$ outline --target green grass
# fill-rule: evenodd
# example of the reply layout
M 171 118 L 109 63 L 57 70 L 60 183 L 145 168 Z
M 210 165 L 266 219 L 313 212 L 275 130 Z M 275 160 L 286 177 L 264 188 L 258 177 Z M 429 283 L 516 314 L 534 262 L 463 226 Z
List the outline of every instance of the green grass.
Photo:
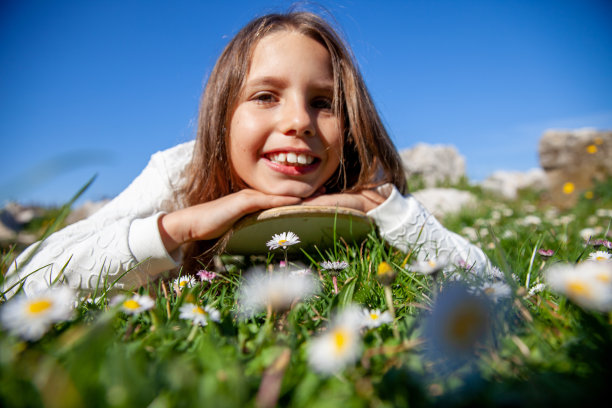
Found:
M 423 327 L 438 295 L 436 288 L 444 290 L 452 284 L 447 276 L 434 285 L 433 279 L 410 271 L 411 257 L 389 247 L 373 234 L 361 245 L 348 245 L 338 242 L 335 248 L 311 251 L 293 259 L 309 266 L 317 277 L 321 273 L 321 293 L 283 313 L 270 314 L 263 312 L 244 320 L 236 317 L 240 280 L 251 265 L 224 257 L 226 271 L 212 283 L 199 285 L 176 296 L 166 282 L 158 282 L 139 292 L 152 294 L 157 302 L 152 310 L 129 317 L 115 307 L 108 307 L 105 296 L 94 303 L 79 301 L 73 320 L 54 325 L 41 340 L 28 343 L 0 329 L 0 405 L 8 407 L 72 407 L 188 407 L 195 406 L 234 407 L 264 405 L 258 397 L 262 389 L 270 391 L 279 406 L 305 407 L 488 406 L 583 406 L 605 396 L 612 366 L 611 314 L 582 309 L 564 297 L 547 290 L 533 296 L 526 296 L 527 276 L 531 286 L 543 280 L 543 270 L 552 263 L 584 260 L 592 250 L 579 234 L 587 227 L 599 231 L 594 238 L 605 238 L 611 218 L 597 215 L 597 209 L 612 209 L 612 180 L 595 187 L 593 199 L 581 198 L 573 210 L 555 213 L 532 192 L 524 192 L 517 200 L 505 202 L 472 188 L 479 198 L 480 207 L 441 220 L 446 227 L 463 235 L 472 235 L 495 265 L 511 276 L 512 296 L 495 304 L 486 336 L 452 364 L 432 352 Z M 396 317 L 394 322 L 399 338 L 394 335 L 394 325 L 384 325 L 362 333 L 363 350 L 357 362 L 331 376 L 318 375 L 308 364 L 308 344 L 323 332 L 338 309 L 351 304 L 387 310 L 383 286 L 375 278 L 378 264 L 384 260 L 395 267 L 396 277 L 391 287 Z M 178 318 L 178 309 L 187 299 L 210 305 L 221 311 L 221 321 L 194 328 L 189 322 Z M 350 267 L 338 274 L 339 294 L 334 294 L 330 275 L 318 269 L 317 263 L 330 259 L 347 261 Z M 553 249 L 556 253 L 548 261 L 532 255 L 539 248 Z M 6 251 L 1 267 L 4 273 L 15 254 Z M 269 262 L 275 266 L 283 255 L 276 251 Z M 288 356 L 283 371 L 273 371 Z M 278 396 L 273 392 L 275 384 L 279 386 Z

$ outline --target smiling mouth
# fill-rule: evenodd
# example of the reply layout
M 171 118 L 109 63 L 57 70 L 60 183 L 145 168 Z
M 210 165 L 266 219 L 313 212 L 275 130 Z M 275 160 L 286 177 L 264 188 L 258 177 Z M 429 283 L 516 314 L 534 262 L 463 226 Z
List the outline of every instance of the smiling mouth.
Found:
M 273 163 L 278 165 L 298 167 L 305 166 L 309 166 L 320 160 L 315 157 L 308 154 L 303 153 L 287 152 L 279 152 L 277 153 L 266 154 L 265 157 Z

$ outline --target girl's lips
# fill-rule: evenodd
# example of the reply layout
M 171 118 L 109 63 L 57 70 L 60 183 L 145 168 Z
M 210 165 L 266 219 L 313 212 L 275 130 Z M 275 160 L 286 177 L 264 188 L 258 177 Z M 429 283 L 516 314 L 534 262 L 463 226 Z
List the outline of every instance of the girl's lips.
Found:
M 282 164 L 274 162 L 263 156 L 263 162 L 273 170 L 280 173 L 291 176 L 297 176 L 307 174 L 312 172 L 316 170 L 319 166 L 321 162 L 320 160 L 316 160 L 312 163 L 308 165 L 296 165 Z

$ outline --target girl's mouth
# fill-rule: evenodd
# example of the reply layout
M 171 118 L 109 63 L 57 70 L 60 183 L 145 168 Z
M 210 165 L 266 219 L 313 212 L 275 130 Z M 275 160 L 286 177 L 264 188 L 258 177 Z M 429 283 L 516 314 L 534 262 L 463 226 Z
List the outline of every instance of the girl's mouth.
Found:
M 316 169 L 322 161 L 318 158 L 306 153 L 290 152 L 275 152 L 266 154 L 264 156 L 268 165 L 274 170 L 287 175 L 294 176 L 302 175 L 310 172 Z
M 287 152 L 277 152 L 275 153 L 268 154 L 264 156 L 273 163 L 281 165 L 298 167 L 307 166 L 319 160 L 311 155 L 305 153 Z

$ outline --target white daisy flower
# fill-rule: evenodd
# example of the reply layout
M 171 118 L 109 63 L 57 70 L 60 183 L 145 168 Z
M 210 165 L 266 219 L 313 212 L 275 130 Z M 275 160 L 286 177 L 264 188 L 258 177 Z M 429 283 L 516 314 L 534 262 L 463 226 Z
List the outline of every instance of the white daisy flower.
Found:
M 511 296 L 512 291 L 510 286 L 503 282 L 486 282 L 481 285 L 479 289 L 490 299 L 496 304 L 501 298 L 507 298 Z
M 346 269 L 349 265 L 346 261 L 325 261 L 320 264 L 320 265 L 322 269 L 330 271 L 338 271 Z
M 180 276 L 173 280 L 172 285 L 176 293 L 180 293 L 183 289 L 190 288 L 196 285 L 196 281 L 194 277 L 185 275 L 186 276 Z
M 5 303 L 0 310 L 0 319 L 4 327 L 12 333 L 17 335 L 26 340 L 34 341 L 40 339 L 50 328 L 55 323 L 68 320 L 72 317 L 73 311 L 73 307 L 76 297 L 74 291 L 66 286 L 55 286 L 31 296 L 27 296 L 22 293 Z
M 206 326 L 208 323 L 208 319 L 216 322 L 220 322 L 220 312 L 217 310 L 209 306 L 202 307 L 198 305 L 191 303 L 185 303 L 180 307 L 179 312 L 179 318 L 183 319 L 190 320 L 195 324 L 202 326 Z
M 252 315 L 265 310 L 269 307 L 275 311 L 285 310 L 291 307 L 292 303 L 308 298 L 318 291 L 318 283 L 311 274 L 293 274 L 282 272 L 267 273 L 261 268 L 253 268 L 246 273 L 246 277 L 241 286 L 238 298 L 243 314 Z
M 294 245 L 300 243 L 299 237 L 294 233 L 289 231 L 290 232 L 285 232 L 278 234 L 274 234 L 271 240 L 266 243 L 267 247 L 271 250 L 273 250 L 281 247 L 285 249 L 289 246 Z
M 155 302 L 152 298 L 147 295 L 143 295 L 136 294 L 129 298 L 125 297 L 127 296 L 120 295 L 114 298 L 111 302 L 111 306 L 119 305 L 122 310 L 127 314 L 131 314 L 134 315 L 139 314 L 154 307 Z
M 331 325 L 325 332 L 311 340 L 308 346 L 308 361 L 313 370 L 323 374 L 332 374 L 338 372 L 348 365 L 357 361 L 361 353 L 362 346 L 359 332 L 361 325 L 360 311 L 354 307 L 348 307 L 334 318 Z
M 611 259 L 612 255 L 605 251 L 597 251 L 590 253 L 588 259 L 594 261 L 607 261 Z
M 203 269 L 203 270 L 198 271 L 196 275 L 204 282 L 212 282 L 217 276 L 218 275 L 214 272 L 208 271 Z
M 482 296 L 470 293 L 463 285 L 454 284 L 445 288 L 439 295 L 433 307 L 432 313 L 428 317 L 425 323 L 425 336 L 428 346 L 428 352 L 434 359 L 441 358 L 450 366 L 458 362 L 471 358 L 475 347 L 484 340 L 490 331 L 491 325 L 490 303 Z
M 529 296 L 533 296 L 538 293 L 541 293 L 544 289 L 545 291 L 546 285 L 543 283 L 539 283 L 530 288 L 530 289 L 528 293 Z
M 606 312 L 612 310 L 612 286 L 610 279 L 612 274 L 610 263 L 606 262 L 586 261 L 576 265 L 568 264 L 557 264 L 552 266 L 546 271 L 545 276 L 546 281 L 552 290 L 566 296 L 574 302 L 584 308 Z
M 502 280 L 506 280 L 505 273 L 495 266 L 491 266 L 486 268 L 485 274 L 489 277 L 495 279 Z
M 373 328 L 378 327 L 383 324 L 391 323 L 393 320 L 391 315 L 389 311 L 385 311 L 381 313 L 379 309 L 374 309 L 372 310 L 365 308 L 362 311 L 362 326 L 364 327 Z
M 411 264 L 410 268 L 412 271 L 426 275 L 432 274 L 440 271 L 446 267 L 449 263 L 448 258 L 444 257 L 437 258 L 432 258 L 427 260 L 417 261 Z

